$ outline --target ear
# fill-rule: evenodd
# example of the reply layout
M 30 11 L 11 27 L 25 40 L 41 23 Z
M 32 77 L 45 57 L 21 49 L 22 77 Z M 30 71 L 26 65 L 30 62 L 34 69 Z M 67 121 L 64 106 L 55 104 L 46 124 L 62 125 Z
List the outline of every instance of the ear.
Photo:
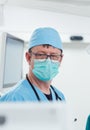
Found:
M 29 52 L 26 52 L 25 55 L 27 61 L 30 66 L 31 60 L 31 56 Z
M 64 55 L 62 53 L 62 57 L 61 57 L 60 61 L 61 63 Z

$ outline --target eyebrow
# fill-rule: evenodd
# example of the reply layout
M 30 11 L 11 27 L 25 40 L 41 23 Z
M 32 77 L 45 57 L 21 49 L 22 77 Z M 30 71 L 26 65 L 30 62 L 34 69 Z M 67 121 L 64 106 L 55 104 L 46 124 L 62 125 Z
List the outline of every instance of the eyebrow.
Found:
M 53 52 L 49 54 L 54 55 L 61 55 L 63 53 L 59 54 L 61 53 L 55 53 Z M 39 51 L 35 53 L 42 53 L 46 54 L 47 53 L 43 51 Z

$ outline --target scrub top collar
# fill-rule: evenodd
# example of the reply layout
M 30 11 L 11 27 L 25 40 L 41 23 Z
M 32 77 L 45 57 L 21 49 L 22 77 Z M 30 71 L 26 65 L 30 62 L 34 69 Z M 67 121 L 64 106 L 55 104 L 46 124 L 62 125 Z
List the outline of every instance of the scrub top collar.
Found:
M 59 101 L 57 100 L 62 101 L 62 100 L 58 95 L 52 85 L 50 86 L 52 95 L 52 100 L 56 100 Z M 27 74 L 26 77 L 26 78 L 33 90 L 38 100 L 38 101 L 42 101 L 41 100 L 38 93 L 37 92 L 35 88 L 28 78 Z M 45 95 L 45 97 L 46 97 L 46 96 Z

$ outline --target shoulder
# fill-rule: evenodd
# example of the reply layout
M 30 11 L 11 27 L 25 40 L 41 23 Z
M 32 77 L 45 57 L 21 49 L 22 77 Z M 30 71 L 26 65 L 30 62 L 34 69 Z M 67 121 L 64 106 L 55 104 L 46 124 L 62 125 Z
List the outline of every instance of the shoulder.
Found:
M 63 92 L 62 92 L 58 89 L 56 87 L 52 86 L 53 87 L 55 91 L 62 100 L 63 101 L 65 101 L 66 100 L 64 95 Z
M 6 93 L 5 94 L 1 96 L 0 101 L 0 102 L 7 101 L 16 101 L 18 99 L 19 100 L 23 100 L 23 96 L 22 96 L 25 91 L 26 91 L 27 87 L 26 88 L 27 84 L 27 82 L 24 78 L 23 80 L 19 81 L 15 86 Z M 27 89 L 27 91 L 28 91 L 28 90 Z

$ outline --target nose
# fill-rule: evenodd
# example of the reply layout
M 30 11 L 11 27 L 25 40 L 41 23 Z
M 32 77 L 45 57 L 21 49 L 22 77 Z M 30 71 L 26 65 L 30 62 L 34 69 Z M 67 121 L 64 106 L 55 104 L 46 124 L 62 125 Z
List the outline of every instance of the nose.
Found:
M 47 58 L 45 59 L 51 59 L 51 55 L 47 55 Z

